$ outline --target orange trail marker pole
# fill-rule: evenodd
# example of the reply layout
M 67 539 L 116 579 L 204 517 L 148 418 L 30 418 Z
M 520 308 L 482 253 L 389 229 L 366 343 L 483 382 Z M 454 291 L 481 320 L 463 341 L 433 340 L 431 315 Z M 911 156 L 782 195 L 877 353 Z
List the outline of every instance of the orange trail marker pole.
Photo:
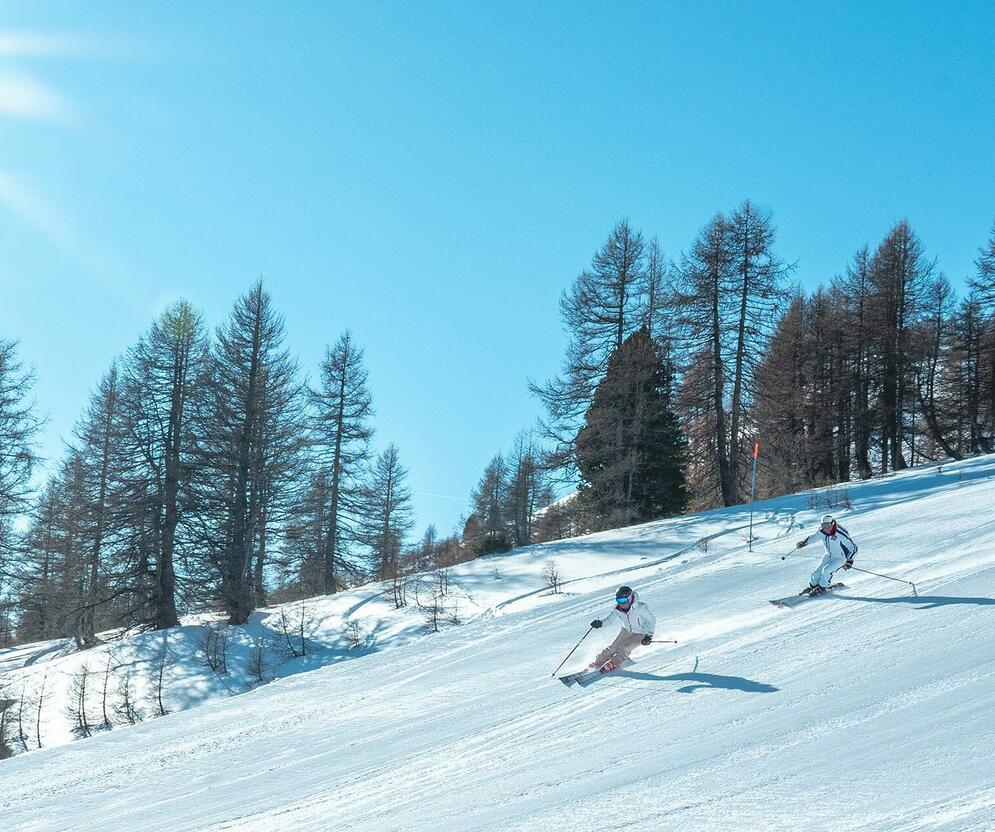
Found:
M 759 451 L 759 441 L 754 446 L 752 477 L 750 511 L 749 538 L 748 551 L 752 553 L 752 546 L 753 536 L 752 532 L 753 526 L 753 506 L 755 495 L 756 482 Z

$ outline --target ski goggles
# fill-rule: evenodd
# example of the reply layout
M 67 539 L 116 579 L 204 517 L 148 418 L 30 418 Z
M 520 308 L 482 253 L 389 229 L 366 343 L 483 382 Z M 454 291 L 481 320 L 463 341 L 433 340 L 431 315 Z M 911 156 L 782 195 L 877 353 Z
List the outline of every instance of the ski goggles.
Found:
M 632 600 L 631 597 L 616 597 L 616 601 L 618 605 L 624 605 L 628 604 Z

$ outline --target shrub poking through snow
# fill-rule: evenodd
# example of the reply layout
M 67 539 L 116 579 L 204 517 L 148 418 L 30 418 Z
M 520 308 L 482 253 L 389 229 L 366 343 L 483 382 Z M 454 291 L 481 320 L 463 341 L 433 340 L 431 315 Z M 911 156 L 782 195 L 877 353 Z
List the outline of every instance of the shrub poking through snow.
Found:
M 132 673 L 129 669 L 120 679 L 117 688 L 117 697 L 113 709 L 114 714 L 125 724 L 133 725 L 141 721 L 142 715 L 137 706 L 132 677 Z
M 294 609 L 288 612 L 287 605 L 281 605 L 278 623 L 278 630 L 281 646 L 287 659 L 299 658 L 307 655 L 309 651 L 310 641 L 317 627 L 310 604 L 302 601 L 296 605 Z
M 556 561 L 551 559 L 546 562 L 542 576 L 546 587 L 550 590 L 550 594 L 559 594 L 561 591 L 562 579 Z
M 357 649 L 365 645 L 367 640 L 367 636 L 359 622 L 355 620 L 350 620 L 345 627 L 345 636 L 350 646 L 350 649 Z
M 73 676 L 70 688 L 70 698 L 66 708 L 66 715 L 71 721 L 73 734 L 78 738 L 91 737 L 94 728 L 90 724 L 86 709 L 87 690 L 90 682 L 91 673 L 87 664 L 80 666 Z
M 35 737 L 38 750 L 43 747 L 41 730 L 43 714 L 47 691 L 47 681 L 48 673 L 47 669 L 43 675 L 41 683 L 35 698 L 36 708 Z
M 102 720 L 101 724 L 97 726 L 99 730 L 111 730 L 113 726 L 108 708 L 110 683 L 113 673 L 113 654 L 108 652 L 106 661 L 102 675 L 101 686 L 101 712 Z
M 165 671 L 168 660 L 168 644 L 164 638 L 164 643 L 155 661 L 153 682 L 146 698 L 152 707 L 151 717 L 157 717 L 168 715 L 170 711 L 165 707 L 163 695 Z
M 228 636 L 228 626 L 222 622 L 214 622 L 206 625 L 203 630 L 200 646 L 201 654 L 205 664 L 219 677 L 228 675 L 227 658 Z
M 18 705 L 17 700 L 10 698 L 6 687 L 0 687 L 0 760 L 5 759 L 13 755 L 13 750 L 10 737 L 15 717 L 15 709 Z
M 255 641 L 251 650 L 249 660 L 248 669 L 251 680 L 255 685 L 259 685 L 267 683 L 270 679 L 269 672 L 269 665 L 267 657 L 267 647 L 265 639 L 259 637 Z
M 446 608 L 446 598 L 449 593 L 449 574 L 447 568 L 436 571 L 434 578 L 426 592 L 423 585 L 416 585 L 416 604 L 424 615 L 426 624 L 430 632 L 438 632 L 440 623 L 445 616 Z

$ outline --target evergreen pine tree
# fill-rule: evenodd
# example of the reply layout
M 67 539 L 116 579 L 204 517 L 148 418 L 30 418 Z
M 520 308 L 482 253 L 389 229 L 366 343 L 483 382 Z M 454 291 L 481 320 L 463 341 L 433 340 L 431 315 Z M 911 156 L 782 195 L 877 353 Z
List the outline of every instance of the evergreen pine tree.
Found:
M 14 565 L 13 556 L 16 550 L 15 521 L 28 505 L 32 473 L 36 460 L 35 439 L 40 423 L 34 412 L 30 396 L 34 380 L 31 373 L 25 372 L 18 358 L 16 343 L 0 338 L 0 616 L 4 613 L 12 583 Z
M 368 476 L 364 489 L 364 504 L 360 526 L 360 539 L 369 549 L 374 572 L 379 580 L 386 581 L 393 577 L 398 566 L 406 538 L 414 524 L 411 503 L 411 493 L 406 483 L 408 472 L 401 464 L 398 449 L 391 444 L 377 458 Z
M 532 392 L 539 396 L 548 410 L 548 419 L 541 425 L 548 437 L 556 443 L 552 456 L 554 466 L 572 470 L 575 462 L 573 441 L 586 409 L 590 406 L 595 388 L 607 369 L 609 358 L 629 334 L 646 324 L 647 277 L 645 243 L 642 235 L 622 220 L 614 228 L 608 239 L 593 257 L 590 269 L 581 272 L 570 289 L 561 296 L 560 307 L 564 326 L 571 336 L 562 373 L 544 385 L 531 384 Z
M 502 455 L 498 453 L 488 464 L 480 481 L 471 496 L 472 510 L 471 520 L 466 523 L 472 537 L 468 542 L 476 555 L 485 555 L 508 551 L 511 547 L 510 519 L 508 515 L 508 468 Z
M 255 607 L 263 602 L 263 580 L 272 528 L 283 521 L 295 495 L 304 435 L 297 364 L 284 347 L 285 327 L 261 281 L 256 283 L 234 306 L 226 323 L 218 329 L 211 365 L 210 401 L 203 414 L 199 462 L 200 490 L 205 503 L 204 544 L 231 624 L 244 624 Z
M 360 506 L 361 468 L 369 459 L 369 444 L 374 432 L 369 423 L 373 413 L 372 396 L 369 391 L 362 351 L 354 342 L 348 330 L 326 354 L 320 369 L 319 386 L 310 392 L 312 415 L 313 449 L 317 471 L 317 480 L 313 501 L 320 517 L 317 521 L 317 559 L 322 565 L 321 590 L 326 594 L 336 592 L 343 577 L 340 573 L 345 569 L 354 570 L 349 558 L 350 546 L 355 542 L 355 518 Z
M 671 405 L 671 370 L 647 330 L 643 329 L 629 336 L 609 360 L 606 374 L 598 386 L 577 440 L 578 465 L 583 479 L 581 497 L 603 528 L 611 528 L 660 518 L 681 512 L 687 507 L 689 496 L 685 475 L 687 447 Z

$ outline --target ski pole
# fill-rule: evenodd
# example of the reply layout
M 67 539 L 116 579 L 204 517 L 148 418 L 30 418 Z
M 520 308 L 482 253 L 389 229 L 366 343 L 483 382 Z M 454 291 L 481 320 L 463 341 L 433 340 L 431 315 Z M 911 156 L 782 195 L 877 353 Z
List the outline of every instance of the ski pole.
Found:
M 556 668 L 551 675 L 553 678 L 559 670 L 576 650 L 584 640 L 590 633 L 594 628 L 590 626 L 588 630 L 580 640 L 560 664 Z
M 874 572 L 854 566 L 849 567 L 859 572 L 903 583 L 909 585 L 912 589 L 914 597 L 918 597 L 917 589 L 913 582 L 898 578 Z
M 794 550 L 782 555 L 780 558 L 783 562 L 787 557 L 811 557 L 811 555 L 807 553 L 802 553 L 799 551 Z
M 849 568 L 867 574 L 906 584 L 910 586 L 915 597 L 918 597 L 917 589 L 914 583 L 910 581 L 874 572 L 854 566 Z M 792 552 L 781 556 L 782 561 L 790 556 L 794 556 L 796 553 Z

